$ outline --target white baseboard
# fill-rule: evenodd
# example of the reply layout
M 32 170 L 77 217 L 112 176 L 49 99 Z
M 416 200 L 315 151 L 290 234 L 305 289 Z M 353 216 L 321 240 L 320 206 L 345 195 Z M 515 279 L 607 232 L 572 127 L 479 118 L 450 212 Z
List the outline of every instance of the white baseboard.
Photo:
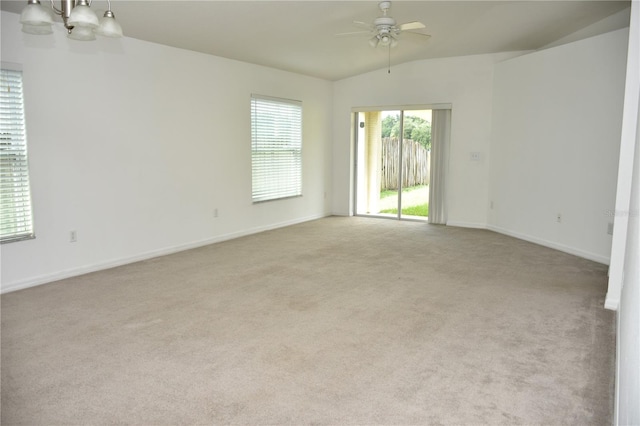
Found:
M 220 235 L 207 239 L 146 252 L 136 255 L 107 261 L 34 277 L 2 286 L 0 293 L 2 294 L 77 276 L 154 258 L 233 239 L 314 220 L 329 216 L 332 214 L 320 214 L 248 229 Z M 607 265 L 611 259 L 602 256 L 542 239 L 515 232 L 491 225 L 454 221 L 449 221 L 447 226 L 481 229 L 486 229 L 564 252 Z M 620 301 L 606 297 L 605 308 L 617 310 Z
M 487 229 L 487 225 L 483 223 L 473 223 L 469 222 L 453 221 L 447 221 L 446 226 L 461 227 L 465 228 L 482 229 Z
M 83 266 L 43 275 L 12 283 L 7 285 L 3 284 L 0 290 L 0 294 L 3 294 L 44 284 L 60 280 L 129 264 L 192 249 L 245 236 L 319 219 L 329 216 L 331 214 L 320 214 L 267 225 L 221 235 L 206 239 L 150 251 L 131 256 L 106 261 L 90 265 Z
M 499 233 L 517 238 L 560 251 L 580 257 L 602 264 L 609 265 L 610 261 L 610 258 L 561 244 L 543 239 L 516 232 L 492 225 L 487 225 L 486 229 Z

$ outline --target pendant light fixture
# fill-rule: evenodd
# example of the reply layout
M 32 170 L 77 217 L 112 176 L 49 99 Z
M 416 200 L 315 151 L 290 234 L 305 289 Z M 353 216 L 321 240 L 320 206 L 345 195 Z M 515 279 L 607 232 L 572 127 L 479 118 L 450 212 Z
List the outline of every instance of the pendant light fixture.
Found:
M 40 35 L 52 33 L 53 17 L 51 11 L 61 16 L 69 38 L 76 40 L 87 41 L 96 39 L 95 35 L 118 38 L 123 36 L 122 28 L 116 20 L 111 8 L 110 0 L 107 0 L 108 8 L 103 17 L 99 20 L 94 11 L 90 8 L 91 0 L 60 0 L 60 8 L 55 7 L 54 0 L 51 0 L 51 10 L 41 5 L 40 0 L 28 0 L 28 4 L 23 10 L 21 15 L 22 31 L 26 33 Z

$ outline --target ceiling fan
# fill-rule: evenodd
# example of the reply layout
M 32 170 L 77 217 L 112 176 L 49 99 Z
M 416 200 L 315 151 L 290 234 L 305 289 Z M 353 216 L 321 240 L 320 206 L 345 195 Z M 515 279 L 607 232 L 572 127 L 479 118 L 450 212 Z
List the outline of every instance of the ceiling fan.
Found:
M 388 15 L 391 5 L 391 1 L 381 1 L 379 5 L 382 15 L 374 20 L 372 24 L 355 20 L 352 24 L 367 30 L 335 34 L 338 36 L 367 35 L 373 35 L 369 40 L 369 44 L 373 47 L 381 46 L 386 47 L 395 47 L 398 42 L 397 38 L 399 34 L 405 32 L 425 37 L 427 39 L 430 35 L 414 31 L 424 29 L 425 25 L 419 21 L 415 21 L 397 25 L 395 19 Z

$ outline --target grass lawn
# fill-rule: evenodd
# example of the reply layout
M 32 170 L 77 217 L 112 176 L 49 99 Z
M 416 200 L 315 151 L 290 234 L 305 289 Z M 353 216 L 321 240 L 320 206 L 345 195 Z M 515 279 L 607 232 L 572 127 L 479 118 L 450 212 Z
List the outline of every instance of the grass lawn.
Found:
M 396 190 L 385 190 L 380 192 L 380 199 L 382 199 L 388 197 L 397 195 L 398 191 Z M 427 187 L 427 185 L 418 185 L 411 187 L 403 188 L 403 193 L 409 192 L 415 190 Z
M 428 217 L 428 203 L 415 206 L 406 207 L 402 209 L 402 215 L 419 216 Z M 397 214 L 397 208 L 381 210 L 380 214 L 381 213 L 393 214 Z

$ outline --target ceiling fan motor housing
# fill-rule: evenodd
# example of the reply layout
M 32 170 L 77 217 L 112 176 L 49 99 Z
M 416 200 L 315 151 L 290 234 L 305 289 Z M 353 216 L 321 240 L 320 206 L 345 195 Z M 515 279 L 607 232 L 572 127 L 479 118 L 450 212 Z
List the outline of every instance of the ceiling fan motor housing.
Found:
M 392 17 L 383 16 L 375 19 L 374 24 L 379 31 L 386 30 L 387 32 L 389 31 L 391 27 L 395 26 L 396 22 L 395 21 Z

